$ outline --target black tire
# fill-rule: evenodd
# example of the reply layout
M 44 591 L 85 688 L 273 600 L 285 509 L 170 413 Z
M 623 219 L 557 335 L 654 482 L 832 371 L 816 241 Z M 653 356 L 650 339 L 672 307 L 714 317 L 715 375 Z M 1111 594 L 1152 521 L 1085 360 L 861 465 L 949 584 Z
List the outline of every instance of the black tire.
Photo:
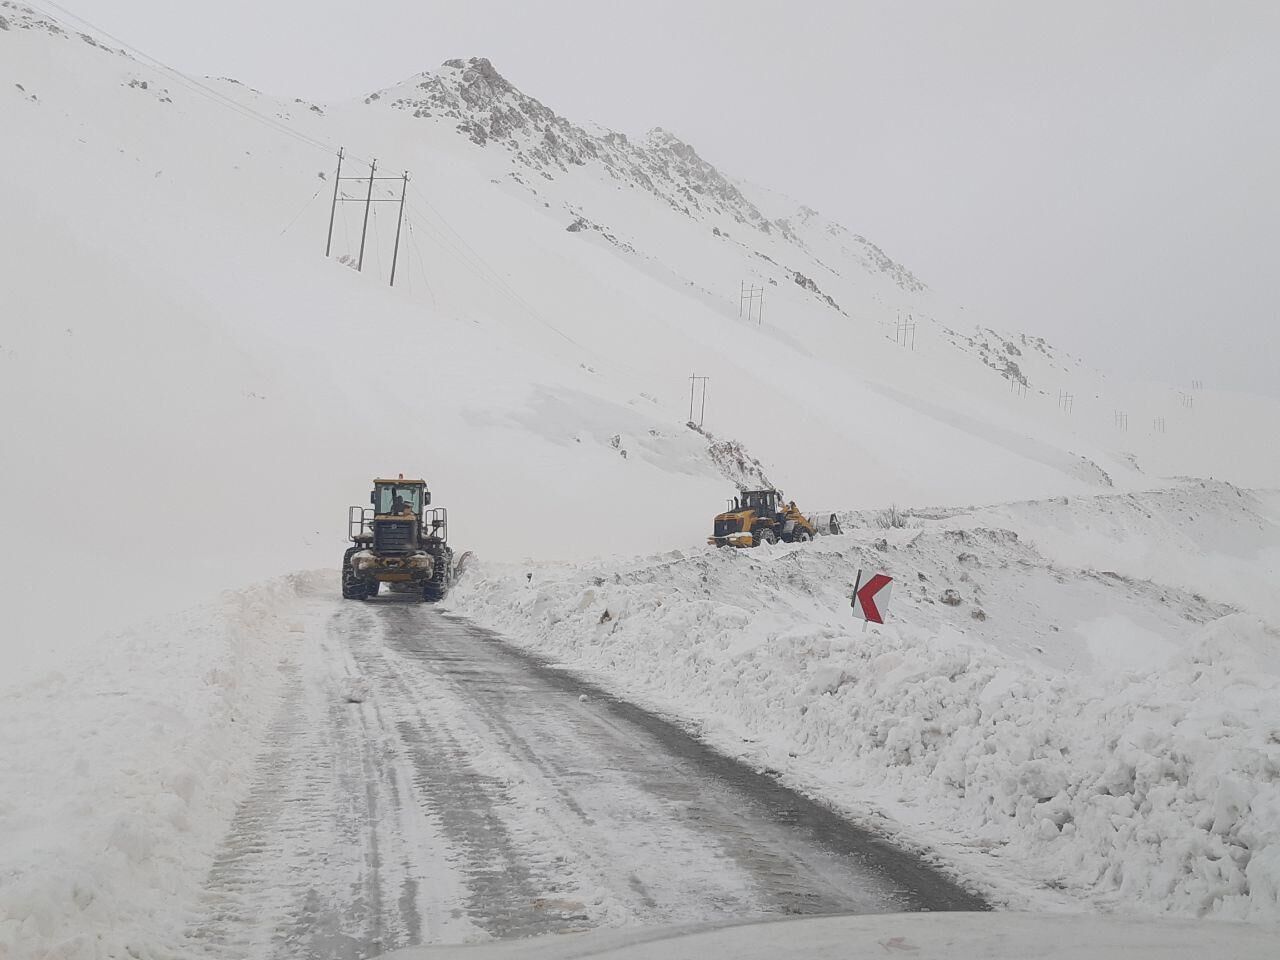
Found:
M 425 602 L 438 602 L 447 594 L 450 583 L 449 577 L 451 562 L 451 555 L 447 556 L 436 555 L 432 578 L 424 584 L 422 597 Z
M 808 542 L 812 539 L 808 531 L 800 529 L 794 532 L 792 539 L 793 542 Z
M 342 595 L 344 599 L 362 600 L 367 598 L 367 589 L 366 582 L 356 576 L 350 557 L 361 548 L 352 546 L 344 553 L 342 569 Z
M 765 527 L 757 531 L 756 540 L 757 544 L 776 544 L 778 541 L 778 536 L 772 527 Z
M 362 599 L 368 600 L 372 599 L 378 595 L 380 585 L 378 581 L 374 580 L 364 582 L 365 593 Z
M 447 578 L 447 570 L 441 565 L 433 575 L 432 579 L 425 582 L 423 588 L 422 598 L 424 602 L 434 603 L 443 599 L 447 592 L 448 587 Z

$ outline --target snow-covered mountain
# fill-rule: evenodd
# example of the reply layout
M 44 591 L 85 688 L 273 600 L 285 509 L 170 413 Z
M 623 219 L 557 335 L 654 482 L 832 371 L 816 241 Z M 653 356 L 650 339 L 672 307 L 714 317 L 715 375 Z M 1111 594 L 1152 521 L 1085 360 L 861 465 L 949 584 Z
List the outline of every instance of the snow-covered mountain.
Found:
M 627 187 L 643 189 L 689 218 L 711 226 L 715 237 L 728 237 L 730 229 L 746 228 L 740 246 L 759 257 L 765 254 L 751 248 L 755 234 L 778 235 L 812 260 L 818 251 L 829 252 L 837 265 L 858 264 L 869 273 L 883 272 L 905 291 L 924 291 L 924 284 L 869 241 L 822 217 L 815 210 L 761 190 L 738 184 L 700 156 L 694 147 L 668 131 L 656 127 L 636 143 L 622 133 L 601 128 L 590 133 L 515 88 L 485 58 L 447 61 L 438 72 L 423 74 L 393 88 L 369 94 L 365 104 L 386 101 L 393 109 L 409 111 L 415 118 L 456 120 L 456 129 L 478 146 L 497 145 L 511 151 L 513 163 L 551 181 L 577 167 L 594 166 Z M 792 271 L 791 279 L 821 296 L 815 283 Z M 516 183 L 525 183 L 519 169 L 506 174 Z
M 0 180 L 5 218 L 0 237 L 0 486 L 11 535 L 0 569 L 0 781 L 24 786 L 0 797 L 7 867 L 0 874 L 0 945 L 38 943 L 84 957 L 176 929 L 248 780 L 280 692 L 280 666 L 312 642 L 295 620 L 298 593 L 328 596 L 331 571 L 345 546 L 345 505 L 362 502 L 373 474 L 424 474 L 449 514 L 454 545 L 480 555 L 454 609 L 706 728 L 723 749 L 760 737 L 740 752 L 839 804 L 872 798 L 896 819 L 985 863 L 1005 848 L 1011 876 L 1102 901 L 1274 917 L 1278 900 L 1274 751 L 1276 501 L 1278 402 L 1189 384 L 1119 383 L 1027 332 L 994 330 L 863 236 L 777 191 L 742 181 L 667 130 L 634 137 L 562 117 L 479 59 L 457 60 L 365 97 L 328 105 L 177 73 L 9 0 L 0 0 Z M 852 533 L 813 545 L 724 554 L 703 547 L 711 518 L 735 487 L 768 479 L 811 512 L 840 512 Z M 850 572 L 875 563 L 902 578 L 893 625 L 860 642 L 843 611 Z M 325 259 L 338 147 L 345 177 L 378 174 L 361 271 L 357 272 L 367 181 L 343 180 Z M 401 171 L 410 173 L 404 223 L 397 222 Z M 1150 736 L 1150 698 L 1169 703 Z M 902 528 L 879 510 L 909 504 Z M 249 584 L 197 612 L 174 613 Z
M 269 96 L 233 82 L 185 78 L 6 0 L 0 6 L 0 123 L 19 134 L 2 159 L 9 214 L 0 252 L 6 296 L 0 339 L 6 461 L 3 492 L 29 554 L 7 557 L 6 583 L 18 585 L 10 644 L 49 650 L 47 608 L 63 588 L 52 558 L 71 543 L 93 576 L 73 575 L 83 600 L 60 615 L 83 629 L 120 622 L 142 582 L 161 608 L 286 569 L 333 563 L 343 544 L 342 505 L 359 499 L 374 472 L 425 473 L 452 514 L 456 541 L 491 557 L 568 557 L 696 544 L 730 485 L 701 435 L 688 430 L 691 374 L 709 376 L 705 428 L 760 460 L 767 475 L 808 508 L 863 508 L 898 502 L 971 503 L 1157 483 L 1165 475 L 1210 474 L 1256 485 L 1280 476 L 1275 449 L 1251 442 L 1249 424 L 1272 416 L 1274 403 L 1205 390 L 1184 407 L 1172 387 L 1110 384 L 1037 341 L 994 340 L 871 242 L 778 193 L 734 180 L 670 132 L 636 138 L 573 123 L 516 88 L 485 60 L 456 61 L 364 98 L 332 106 Z M 397 204 L 373 204 L 362 274 L 347 268 L 358 254 L 365 182 L 343 182 L 330 260 L 323 258 L 337 145 L 347 148 L 343 174 L 411 174 L 395 288 L 388 287 Z M 91 509 L 55 513 L 41 508 L 73 476 Z M 746 319 L 740 293 L 753 285 L 764 292 Z M 377 181 L 376 199 L 395 199 L 398 181 Z

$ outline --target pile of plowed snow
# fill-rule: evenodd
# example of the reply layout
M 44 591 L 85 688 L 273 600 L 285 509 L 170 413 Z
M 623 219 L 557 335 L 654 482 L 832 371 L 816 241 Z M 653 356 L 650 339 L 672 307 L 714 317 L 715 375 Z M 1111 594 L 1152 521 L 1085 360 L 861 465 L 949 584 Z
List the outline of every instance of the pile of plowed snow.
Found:
M 986 875 L 1020 876 L 1101 905 L 1235 917 L 1280 919 L 1280 633 L 1266 616 L 1191 590 L 1084 563 L 1057 563 L 1029 537 L 1035 526 L 1098 525 L 1110 515 L 1126 537 L 1102 526 L 1101 535 L 1132 560 L 1180 551 L 1164 568 L 1222 570 L 1229 552 L 1260 589 L 1276 575 L 1280 526 L 1266 501 L 1223 484 L 1188 485 L 1170 492 L 1056 502 L 1052 510 L 1017 506 L 926 519 L 907 517 L 905 528 L 869 526 L 810 544 L 738 552 L 711 549 L 586 567 L 477 565 L 453 597 L 454 608 L 629 696 L 699 725 L 702 736 L 858 813 L 869 797 L 919 838 L 939 845 L 971 868 L 984 857 L 999 865 Z M 858 569 L 884 569 L 896 578 L 889 624 L 866 631 L 850 617 L 848 596 Z M 993 879 L 992 893 L 1027 902 Z M 1146 524 L 1130 526 L 1129 514 L 1142 513 Z
M 214 850 L 251 778 L 264 728 L 276 710 L 283 678 L 277 667 L 289 650 L 290 610 L 299 595 L 334 577 L 327 574 L 290 576 L 223 596 L 222 601 L 113 636 L 93 655 L 0 698 L 0 780 L 7 788 L 0 799 L 0 844 L 6 866 L 0 878 L 0 956 L 110 957 L 153 955 L 145 946 L 153 937 L 180 936 L 183 913 L 211 865 Z

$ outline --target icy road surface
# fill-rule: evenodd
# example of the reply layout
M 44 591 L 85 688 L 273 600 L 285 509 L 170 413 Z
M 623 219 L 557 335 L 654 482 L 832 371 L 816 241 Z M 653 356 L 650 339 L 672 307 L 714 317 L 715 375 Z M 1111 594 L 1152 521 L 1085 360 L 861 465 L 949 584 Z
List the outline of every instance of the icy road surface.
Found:
M 220 848 L 198 916 L 187 933 L 194 953 L 231 957 L 365 957 L 411 944 L 506 938 L 606 926 L 834 913 L 983 908 L 983 903 L 930 868 L 738 763 L 710 752 L 680 729 L 520 653 L 486 630 L 419 605 L 383 598 L 368 604 L 312 599 L 305 608 L 306 639 L 253 788 Z

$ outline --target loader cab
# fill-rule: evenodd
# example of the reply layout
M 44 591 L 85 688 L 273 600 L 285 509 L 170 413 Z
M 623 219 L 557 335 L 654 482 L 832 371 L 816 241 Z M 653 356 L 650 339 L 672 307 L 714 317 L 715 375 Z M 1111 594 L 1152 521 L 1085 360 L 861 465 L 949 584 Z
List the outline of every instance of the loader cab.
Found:
M 382 516 L 403 513 L 406 508 L 416 517 L 421 517 L 425 506 L 429 505 L 431 501 L 430 492 L 422 480 L 401 480 L 375 480 L 370 499 L 375 515 Z
M 774 516 L 779 512 L 778 501 L 779 496 L 777 490 L 760 490 L 756 491 L 744 491 L 741 496 L 742 510 L 754 510 L 758 516 Z

